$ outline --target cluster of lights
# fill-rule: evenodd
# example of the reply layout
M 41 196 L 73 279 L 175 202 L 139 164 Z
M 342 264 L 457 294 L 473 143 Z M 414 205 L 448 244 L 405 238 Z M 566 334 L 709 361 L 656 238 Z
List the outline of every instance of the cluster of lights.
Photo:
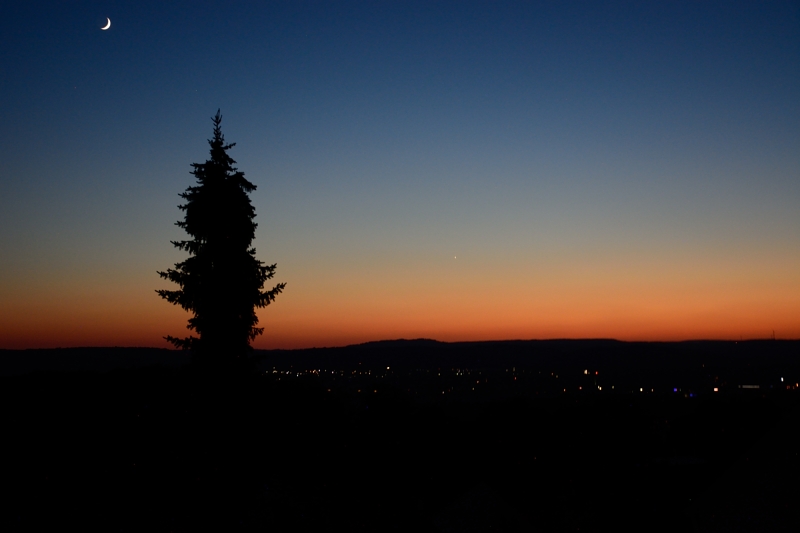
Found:
M 279 370 L 275 367 L 270 371 L 265 371 L 265 374 L 275 374 L 290 377 L 298 377 L 310 375 L 320 377 L 328 374 L 345 378 L 352 376 L 370 376 L 380 378 L 388 377 L 392 367 L 385 367 L 386 372 L 379 371 L 374 375 L 371 370 L 337 370 L 309 369 L 300 371 L 296 370 Z M 449 368 L 455 376 L 468 376 L 475 374 L 482 375 L 481 371 L 458 368 Z M 794 384 L 786 383 L 785 377 L 780 377 L 780 383 L 788 390 L 800 389 L 800 381 Z M 739 384 L 738 389 L 759 389 L 763 386 L 756 384 Z M 693 392 L 684 392 L 679 387 L 673 387 L 673 393 L 682 392 L 686 398 L 695 397 Z M 475 386 L 470 387 L 472 391 L 476 391 L 476 386 L 483 382 L 488 384 L 488 378 L 475 380 Z M 598 376 L 600 372 L 583 369 L 583 375 L 587 376 L 591 375 Z M 587 387 L 591 391 L 595 386 L 597 391 L 603 391 L 603 387 L 594 382 L 593 387 Z M 516 367 L 506 368 L 505 372 L 517 373 Z M 720 392 L 721 386 L 715 386 L 710 389 L 715 393 Z M 416 369 L 416 372 L 430 373 L 431 369 Z M 436 369 L 437 377 L 442 377 L 442 369 Z M 559 378 L 557 374 L 550 372 L 550 377 Z M 645 392 L 645 387 L 639 387 L 639 393 Z M 455 392 L 451 389 L 446 389 L 441 393 Z M 517 381 L 518 377 L 513 374 L 513 380 Z M 715 377 L 714 382 L 719 381 L 719 377 Z M 614 390 L 615 386 L 611 385 L 609 389 Z M 583 387 L 579 385 L 578 390 L 582 391 Z M 409 377 L 413 375 L 413 371 L 408 373 Z M 562 388 L 563 392 L 567 392 L 567 388 Z M 654 388 L 650 388 L 650 392 L 655 392 Z M 377 393 L 377 389 L 373 389 L 373 393 Z M 526 373 L 525 369 L 519 372 Z M 540 370 L 537 374 L 543 374 Z M 280 380 L 281 376 L 276 378 Z

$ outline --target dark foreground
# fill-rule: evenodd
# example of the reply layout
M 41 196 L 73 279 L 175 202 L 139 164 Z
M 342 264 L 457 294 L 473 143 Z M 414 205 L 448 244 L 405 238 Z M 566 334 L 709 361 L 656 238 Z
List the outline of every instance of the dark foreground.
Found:
M 0 528 L 5 531 L 61 530 L 68 526 L 105 531 L 315 531 L 335 529 L 365 531 L 794 531 L 798 520 L 800 390 L 764 382 L 789 383 L 793 348 L 767 366 L 759 390 L 727 382 L 714 394 L 702 381 L 727 375 L 724 363 L 685 382 L 679 391 L 653 387 L 651 394 L 627 391 L 631 384 L 597 391 L 599 377 L 590 377 L 585 359 L 530 363 L 526 367 L 422 368 L 417 364 L 388 371 L 359 356 L 329 363 L 339 369 L 303 369 L 277 357 L 264 363 L 267 372 L 245 379 L 199 378 L 183 367 L 150 367 L 98 372 L 39 372 L 0 378 L 3 501 Z M 750 366 L 765 358 L 736 363 Z

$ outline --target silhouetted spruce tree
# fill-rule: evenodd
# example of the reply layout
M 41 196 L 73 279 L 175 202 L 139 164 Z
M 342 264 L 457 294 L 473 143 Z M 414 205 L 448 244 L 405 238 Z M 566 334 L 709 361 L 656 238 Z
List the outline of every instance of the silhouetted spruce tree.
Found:
M 189 253 L 189 257 L 165 272 L 158 272 L 160 276 L 179 285 L 179 290 L 157 290 L 158 295 L 194 314 L 186 327 L 195 331 L 200 337 L 177 338 L 170 336 L 164 337 L 178 348 L 191 349 L 194 363 L 206 368 L 242 367 L 251 361 L 250 341 L 263 332 L 257 325 L 256 309 L 269 305 L 285 287 L 285 283 L 279 283 L 270 290 L 263 290 L 266 281 L 274 277 L 276 265 L 266 265 L 255 258 L 255 248 L 251 247 L 257 225 L 254 221 L 255 211 L 248 195 L 257 188 L 234 166 L 235 162 L 227 153 L 236 143 L 226 144 L 220 126 L 222 118 L 219 109 L 213 120 L 213 138 L 209 140 L 211 157 L 203 164 L 192 163 L 192 172 L 199 185 L 187 189 L 181 196 L 187 202 L 179 207 L 185 214 L 184 220 L 176 222 L 192 239 L 183 241 L 171 241 L 174 246 Z

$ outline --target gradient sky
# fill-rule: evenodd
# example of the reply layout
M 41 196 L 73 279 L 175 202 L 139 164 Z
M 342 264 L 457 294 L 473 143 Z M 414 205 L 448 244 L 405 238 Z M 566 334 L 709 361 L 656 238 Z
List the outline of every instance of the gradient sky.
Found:
M 628 340 L 729 339 L 763 337 L 800 338 L 800 8 L 797 2 L 318 2 L 138 1 L 4 2 L 0 16 L 0 348 L 119 345 L 167 347 L 163 335 L 184 335 L 187 313 L 159 298 L 153 290 L 173 287 L 155 274 L 185 257 L 168 242 L 182 237 L 178 194 L 194 183 L 189 163 L 207 160 L 212 115 L 221 107 L 226 140 L 238 143 L 230 153 L 258 190 L 251 196 L 259 225 L 255 245 L 259 259 L 278 265 L 275 281 L 288 282 L 284 294 L 258 314 L 266 333 L 253 344 L 258 348 L 328 346 L 399 337 L 450 340 L 611 337 Z

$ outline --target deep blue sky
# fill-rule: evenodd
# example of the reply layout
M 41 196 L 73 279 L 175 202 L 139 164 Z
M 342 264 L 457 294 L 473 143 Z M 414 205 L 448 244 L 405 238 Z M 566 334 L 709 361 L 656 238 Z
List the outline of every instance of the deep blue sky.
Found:
M 289 282 L 286 293 L 261 318 L 287 333 L 264 335 L 265 345 L 332 344 L 388 336 L 431 336 L 447 339 L 560 336 L 663 338 L 757 336 L 775 329 L 800 337 L 800 64 L 800 9 L 795 2 L 393 2 L 15 2 L 0 8 L 0 94 L 3 104 L 0 138 L 0 331 L 0 345 L 34 345 L 44 326 L 68 338 L 81 323 L 82 342 L 159 344 L 153 327 L 186 319 L 151 292 L 163 283 L 153 274 L 182 258 L 167 242 L 179 237 L 177 194 L 192 184 L 189 163 L 205 161 L 211 116 L 221 107 L 226 138 L 238 143 L 232 154 L 258 191 L 252 196 L 260 224 L 256 246 L 263 261 L 279 263 L 277 280 Z M 101 328 L 85 325 L 111 315 Z M 99 30 L 109 16 L 111 30 Z

